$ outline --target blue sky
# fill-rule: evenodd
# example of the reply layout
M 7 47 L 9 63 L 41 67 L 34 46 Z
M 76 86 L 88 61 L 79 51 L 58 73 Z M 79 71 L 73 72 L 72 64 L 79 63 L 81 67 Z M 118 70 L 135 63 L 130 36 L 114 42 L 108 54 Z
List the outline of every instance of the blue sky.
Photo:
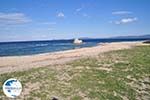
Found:
M 18 41 L 23 40 L 21 41 L 34 40 L 42 40 L 61 39 L 65 39 L 83 37 L 99 38 L 108 37 L 118 36 L 135 35 L 139 35 L 150 34 L 150 19 L 149 21 L 150 15 L 150 0 L 0 0 L 0 41 Z

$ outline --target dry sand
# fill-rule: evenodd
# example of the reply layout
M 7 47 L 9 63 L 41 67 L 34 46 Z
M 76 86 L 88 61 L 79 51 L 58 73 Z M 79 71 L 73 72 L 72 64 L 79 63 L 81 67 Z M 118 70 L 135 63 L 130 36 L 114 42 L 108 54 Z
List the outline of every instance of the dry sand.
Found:
M 85 57 L 90 56 L 94 56 L 100 53 L 111 51 L 113 50 L 128 49 L 138 45 L 142 45 L 142 42 L 115 42 L 113 43 L 107 43 L 99 44 L 98 46 L 92 47 L 83 48 L 71 50 L 64 51 L 51 53 L 47 53 L 34 55 L 24 56 L 20 56 L 4 57 L 0 57 L 0 74 L 10 72 L 18 71 L 29 70 L 27 69 L 42 67 L 50 65 L 63 64 L 68 62 L 71 61 Z

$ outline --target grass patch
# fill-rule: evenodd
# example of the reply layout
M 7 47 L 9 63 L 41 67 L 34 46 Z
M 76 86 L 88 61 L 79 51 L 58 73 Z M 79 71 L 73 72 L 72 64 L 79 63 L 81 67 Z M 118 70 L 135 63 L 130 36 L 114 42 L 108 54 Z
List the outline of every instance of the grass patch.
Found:
M 62 99 L 67 100 L 81 100 L 85 99 L 90 100 L 123 100 L 121 99 L 130 100 L 149 100 L 150 98 L 150 46 L 140 46 L 127 50 L 123 50 L 113 51 L 97 55 L 99 57 L 88 58 L 77 60 L 70 63 L 62 65 L 52 66 L 41 68 L 32 69 L 28 71 L 8 73 L 0 75 L 0 99 L 7 99 L 2 91 L 2 86 L 3 82 L 9 78 L 16 78 L 20 80 L 23 85 L 23 91 L 21 95 L 18 99 L 34 100 L 38 98 L 42 100 L 49 100 L 55 96 L 62 100 Z M 61 67 L 58 69 L 56 68 Z

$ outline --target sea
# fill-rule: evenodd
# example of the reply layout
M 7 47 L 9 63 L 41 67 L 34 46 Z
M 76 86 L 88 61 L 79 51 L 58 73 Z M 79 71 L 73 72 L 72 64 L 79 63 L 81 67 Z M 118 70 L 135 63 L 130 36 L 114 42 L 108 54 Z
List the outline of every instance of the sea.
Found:
M 11 42 L 0 42 L 0 57 L 7 56 L 15 56 L 32 55 L 44 53 L 47 53 L 61 51 L 75 49 L 79 48 L 90 47 L 95 46 L 100 44 L 98 43 L 105 43 L 116 42 L 133 41 L 142 41 L 147 39 L 143 39 L 137 38 L 139 39 L 82 39 L 83 41 L 83 43 L 79 45 L 77 45 L 73 44 L 73 39 L 67 40 L 55 40 L 39 41 L 27 41 Z

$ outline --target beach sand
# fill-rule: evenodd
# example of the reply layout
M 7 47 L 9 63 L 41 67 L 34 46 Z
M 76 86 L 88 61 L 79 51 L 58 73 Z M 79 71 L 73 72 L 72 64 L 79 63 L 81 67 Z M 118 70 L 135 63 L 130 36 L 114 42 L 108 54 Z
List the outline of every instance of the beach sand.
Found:
M 99 44 L 98 46 L 92 47 L 83 48 L 71 50 L 64 51 L 51 53 L 47 53 L 34 55 L 24 56 L 20 56 L 4 57 L 0 57 L 0 74 L 10 72 L 18 71 L 29 70 L 27 69 L 42 67 L 52 65 L 60 64 L 64 64 L 71 61 L 82 58 L 91 56 L 95 56 L 101 53 L 102 53 L 115 50 L 127 49 L 131 48 L 135 46 L 142 45 L 142 42 L 138 41 L 140 42 L 123 42 L 105 43 Z

